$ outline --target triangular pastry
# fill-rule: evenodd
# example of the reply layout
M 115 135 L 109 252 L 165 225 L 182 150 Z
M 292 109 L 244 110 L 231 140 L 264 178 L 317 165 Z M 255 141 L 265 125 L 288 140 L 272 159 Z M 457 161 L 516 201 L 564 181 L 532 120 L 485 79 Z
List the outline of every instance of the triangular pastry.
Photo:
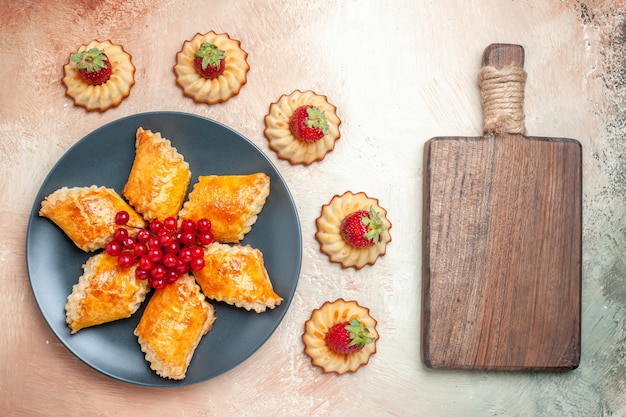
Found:
M 145 355 L 145 359 L 150 363 L 150 367 L 161 377 L 179 380 L 184 379 L 189 364 L 202 337 L 208 333 L 215 320 L 215 308 L 207 302 L 199 287 L 191 275 L 185 274 L 164 288 L 156 290 L 148 303 L 134 332 Z
M 151 221 L 156 219 L 163 220 L 168 217 L 175 217 L 181 208 L 188 188 L 191 177 L 189 165 L 168 139 L 162 138 L 161 134 L 138 127 L 135 142 L 136 152 L 134 162 L 127 182 L 123 190 L 123 194 L 136 211 L 142 214 L 145 220 Z
M 248 175 L 241 175 L 219 176 L 215 175 L 205 176 L 200 176 L 198 180 L 179 214 L 179 219 L 189 219 L 197 221 L 205 216 L 211 221 L 211 231 L 214 237 L 215 241 L 223 243 L 238 243 L 251 229 L 263 207 L 270 192 L 270 179 L 265 173 L 256 173 Z
M 72 293 L 68 297 L 65 307 L 66 313 L 66 321 L 73 334 L 81 329 L 130 317 L 139 307 L 144 300 L 149 288 L 148 282 L 139 280 L 135 278 L 136 265 L 129 268 L 119 267 L 117 258 L 102 252 L 89 258 L 83 266 L 84 272 L 72 289 Z
M 232 245 L 213 243 L 205 249 L 204 259 L 205 263 L 204 268 L 192 272 L 207 298 L 223 302 L 260 313 L 268 308 L 273 309 L 282 302 L 282 298 L 275 293 L 264 263 L 262 252 L 248 245 Z
M 113 235 L 117 227 L 115 223 L 115 216 L 118 211 L 126 210 L 130 216 L 128 224 L 130 233 L 144 227 L 145 223 L 141 216 L 134 211 L 119 195 L 116 191 L 110 188 L 93 186 L 87 187 L 62 187 L 46 197 L 42 203 L 39 215 L 49 219 L 59 226 L 72 241 L 81 249 L 85 251 L 94 251 L 105 247 L 107 243 L 113 239 Z

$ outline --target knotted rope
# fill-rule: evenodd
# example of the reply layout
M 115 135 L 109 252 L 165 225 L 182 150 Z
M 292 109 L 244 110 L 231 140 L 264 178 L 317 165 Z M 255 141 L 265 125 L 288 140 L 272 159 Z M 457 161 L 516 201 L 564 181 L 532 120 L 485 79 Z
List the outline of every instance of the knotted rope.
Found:
M 505 133 L 516 134 L 523 134 L 525 131 L 523 106 L 524 96 L 524 89 L 527 75 L 524 69 L 513 64 L 499 70 L 492 66 L 483 66 L 478 75 L 478 84 L 481 90 L 483 113 L 483 135 L 492 133 L 499 134 Z

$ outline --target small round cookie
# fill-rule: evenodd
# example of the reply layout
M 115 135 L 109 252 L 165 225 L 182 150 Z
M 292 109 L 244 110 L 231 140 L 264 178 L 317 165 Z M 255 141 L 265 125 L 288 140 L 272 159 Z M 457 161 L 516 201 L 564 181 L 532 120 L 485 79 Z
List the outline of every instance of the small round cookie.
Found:
M 290 95 L 282 95 L 277 102 L 270 104 L 269 112 L 265 117 L 265 127 L 264 134 L 269 142 L 269 147 L 276 152 L 279 158 L 289 161 L 293 165 L 298 164 L 309 165 L 314 162 L 322 160 L 326 154 L 334 149 L 335 143 L 340 137 L 339 127 L 341 122 L 336 113 L 336 107 L 329 103 L 326 96 L 319 95 L 310 90 L 306 91 L 295 90 Z M 302 122 L 306 125 L 300 128 L 296 126 Z
M 305 346 L 304 351 L 311 359 L 312 364 L 321 367 L 325 373 L 334 372 L 338 374 L 343 374 L 347 372 L 355 372 L 359 367 L 368 363 L 370 356 L 376 352 L 376 342 L 379 338 L 376 328 L 377 322 L 370 314 L 369 309 L 361 306 L 355 301 L 347 301 L 341 298 L 333 302 L 326 301 L 320 308 L 313 311 L 310 319 L 305 322 L 304 331 L 302 338 Z M 327 335 L 334 325 L 346 322 L 350 322 L 354 319 L 358 320 L 366 332 L 370 343 L 365 343 L 361 349 L 352 353 L 338 353 L 329 347 L 326 340 Z
M 66 95 L 74 100 L 75 105 L 84 107 L 88 112 L 95 111 L 103 112 L 120 104 L 130 93 L 131 89 L 135 82 L 134 75 L 136 70 L 133 64 L 131 55 L 125 51 L 121 45 L 113 44 L 110 40 L 102 41 L 94 40 L 88 44 L 80 46 L 77 52 L 70 55 L 70 60 L 64 67 L 64 76 L 62 81 L 66 87 Z M 97 84 L 92 84 L 86 81 L 81 75 L 76 61 L 75 63 L 71 56 L 93 50 L 100 50 L 105 54 L 110 65 L 110 76 L 107 81 Z
M 316 220 L 317 229 L 315 236 L 320 245 L 320 250 L 328 256 L 332 262 L 340 263 L 343 268 L 353 267 L 357 270 L 368 264 L 373 265 L 379 257 L 386 254 L 386 245 L 392 240 L 389 231 L 392 226 L 391 222 L 386 218 L 387 213 L 385 209 L 380 206 L 378 199 L 368 197 L 364 192 L 354 193 L 347 191 L 341 196 L 335 195 L 328 204 L 322 206 L 321 213 Z M 375 212 L 382 225 L 378 238 L 372 240 L 369 245 L 361 247 L 350 244 L 342 235 L 342 222 L 349 216 L 358 211 L 364 211 L 370 213 Z
M 247 59 L 248 54 L 240 47 L 240 41 L 231 39 L 228 34 L 216 34 L 213 30 L 205 34 L 197 33 L 190 41 L 185 41 L 181 50 L 176 55 L 176 62 L 174 69 L 176 76 L 176 82 L 183 90 L 184 95 L 191 98 L 196 102 L 210 104 L 221 103 L 238 94 L 241 88 L 247 81 L 247 73 L 250 69 Z M 196 58 L 200 59 L 201 69 L 196 69 Z

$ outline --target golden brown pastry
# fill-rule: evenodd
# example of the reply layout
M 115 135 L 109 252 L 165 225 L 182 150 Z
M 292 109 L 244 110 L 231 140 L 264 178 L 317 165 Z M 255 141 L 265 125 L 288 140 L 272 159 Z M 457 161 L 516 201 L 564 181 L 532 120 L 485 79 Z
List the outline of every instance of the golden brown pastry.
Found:
M 177 84 L 183 89 L 184 95 L 191 98 L 196 102 L 210 104 L 223 102 L 238 94 L 241 88 L 247 81 L 247 73 L 250 68 L 247 62 L 247 54 L 240 46 L 240 41 L 231 39 L 228 34 L 216 34 L 213 30 L 205 34 L 197 34 L 189 41 L 185 41 L 181 51 L 177 53 L 174 69 Z M 194 55 L 200 48 L 203 43 L 215 45 L 219 51 L 223 52 L 223 72 L 215 78 L 206 78 L 197 71 L 194 65 Z
M 364 192 L 354 193 L 349 191 L 340 196 L 336 194 L 328 204 L 322 206 L 321 213 L 316 220 L 317 229 L 315 236 L 320 245 L 320 251 L 329 256 L 331 262 L 340 263 L 343 268 L 353 267 L 359 269 L 366 265 L 373 265 L 379 257 L 386 254 L 386 246 L 391 240 L 390 229 L 392 225 L 386 216 L 388 212 L 379 205 L 378 199 L 368 197 Z M 349 244 L 341 235 L 341 224 L 343 219 L 350 214 L 358 210 L 364 210 L 368 211 L 370 207 L 377 212 L 385 227 L 380 236 L 381 240 L 373 245 L 366 247 L 356 247 Z
M 81 329 L 130 317 L 139 307 L 144 300 L 149 288 L 148 282 L 136 279 L 135 274 L 136 265 L 129 268 L 119 267 L 117 258 L 102 252 L 89 258 L 83 266 L 84 271 L 77 284 L 74 285 L 65 305 L 66 315 L 66 321 L 73 334 Z
M 150 366 L 160 377 L 179 380 L 184 379 L 188 367 L 196 348 L 202 337 L 208 333 L 215 320 L 215 308 L 207 302 L 199 287 L 191 275 L 185 274 L 172 283 L 162 289 L 156 290 L 148 303 L 134 332 Z
M 135 70 L 131 55 L 125 51 L 121 45 L 117 45 L 108 40 L 102 42 L 95 40 L 86 45 L 81 45 L 77 52 L 82 52 L 94 48 L 102 50 L 106 55 L 111 65 L 111 74 L 109 80 L 99 85 L 92 85 L 88 83 L 80 76 L 76 63 L 71 60 L 64 66 L 64 77 L 62 81 L 66 87 L 66 95 L 74 100 L 75 105 L 82 106 L 88 111 L 97 111 L 104 112 L 110 108 L 118 106 L 130 93 L 131 89 L 135 82 L 134 78 Z
M 324 372 L 334 372 L 338 374 L 349 372 L 355 372 L 360 366 L 368 363 L 370 356 L 376 352 L 376 341 L 380 338 L 376 329 L 377 321 L 369 314 L 369 309 L 361 306 L 355 301 L 347 301 L 341 298 L 333 302 L 326 301 L 320 308 L 313 311 L 310 319 L 305 322 L 305 330 L 302 337 L 305 347 L 304 351 L 311 358 L 312 364 L 321 367 Z M 356 318 L 368 331 L 368 335 L 373 341 L 364 345 L 360 351 L 354 353 L 344 354 L 337 353 L 328 347 L 325 338 L 329 330 L 337 323 L 348 322 Z
M 85 251 L 94 251 L 105 247 L 106 243 L 113 239 L 113 235 L 117 227 L 115 223 L 115 216 L 118 211 L 126 210 L 130 216 L 128 224 L 130 234 L 134 236 L 138 228 L 143 228 L 145 223 L 141 216 L 134 211 L 112 188 L 93 186 L 87 187 L 62 187 L 46 197 L 42 203 L 39 215 L 48 218 L 58 225 L 79 248 Z
M 181 208 L 186 195 L 191 177 L 189 165 L 168 139 L 162 138 L 160 133 L 146 130 L 139 126 L 136 133 L 136 153 L 133 165 L 127 182 L 123 190 L 123 194 L 129 202 L 146 220 L 151 221 L 156 219 L 163 220 L 168 217 L 175 217 Z
M 215 241 L 225 243 L 238 243 L 251 229 L 263 207 L 270 192 L 270 179 L 265 173 L 257 173 L 249 175 L 212 176 L 200 176 L 198 180 L 179 214 L 179 219 L 189 219 L 197 221 L 205 216 L 211 221 L 211 228 Z
M 326 154 L 334 149 L 335 143 L 340 137 L 339 127 L 341 122 L 336 113 L 336 107 L 328 102 L 327 97 L 323 95 L 319 95 L 312 91 L 304 91 L 296 90 L 288 95 L 282 95 L 277 102 L 270 105 L 269 112 L 265 117 L 265 126 L 264 134 L 269 142 L 269 147 L 276 152 L 279 158 L 287 160 L 292 164 L 299 164 L 308 165 L 314 162 L 322 160 Z M 290 128 L 290 120 L 298 108 L 307 105 L 315 106 L 322 111 L 327 123 L 327 133 L 320 139 L 310 142 L 301 140 L 294 135 Z
M 265 267 L 262 252 L 247 245 L 230 245 L 214 243 L 206 247 L 204 256 L 205 264 L 204 268 L 192 272 L 207 298 L 223 302 L 260 313 L 268 308 L 272 309 L 282 302 L 282 298 L 274 292 L 271 282 Z

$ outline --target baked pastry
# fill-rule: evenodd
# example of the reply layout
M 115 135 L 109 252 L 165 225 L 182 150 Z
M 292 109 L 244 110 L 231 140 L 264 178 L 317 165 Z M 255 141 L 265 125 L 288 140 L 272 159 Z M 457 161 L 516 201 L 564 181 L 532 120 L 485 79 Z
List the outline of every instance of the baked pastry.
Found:
M 87 82 L 80 74 L 76 63 L 70 58 L 69 62 L 64 66 L 64 76 L 62 81 L 66 87 L 66 95 L 74 100 L 75 105 L 82 106 L 88 111 L 97 111 L 104 112 L 110 108 L 118 106 L 130 93 L 131 89 L 135 82 L 134 75 L 136 70 L 133 64 L 131 55 L 125 51 L 121 45 L 114 44 L 108 40 L 102 42 L 95 40 L 86 45 L 81 45 L 77 52 L 80 53 L 94 48 L 103 51 L 106 55 L 111 66 L 110 78 L 102 84 L 93 85 Z
M 263 207 L 270 192 L 270 177 L 263 173 L 256 173 L 247 175 L 215 176 L 200 176 L 198 180 L 179 214 L 179 219 L 189 219 L 197 221 L 204 217 L 211 221 L 211 228 L 215 241 L 223 243 L 237 243 L 243 239 L 245 234 L 250 231 Z
M 199 287 L 191 275 L 186 274 L 164 288 L 155 291 L 147 305 L 134 332 L 150 366 L 160 377 L 178 380 L 184 379 L 189 364 L 202 337 L 208 333 L 215 320 L 215 308 L 207 302 Z
M 305 346 L 304 351 L 311 359 L 312 364 L 321 367 L 324 372 L 342 374 L 348 372 L 355 372 L 360 366 L 368 363 L 370 356 L 376 352 L 376 341 L 380 338 L 376 328 L 377 322 L 370 314 L 369 309 L 361 306 L 355 301 L 347 301 L 341 298 L 333 302 L 326 301 L 320 308 L 313 311 L 310 319 L 305 322 L 304 331 L 302 338 Z M 366 329 L 371 342 L 364 344 L 362 348 L 356 352 L 345 354 L 336 352 L 329 347 L 326 340 L 326 335 L 335 324 L 351 321 L 356 318 Z
M 326 154 L 334 149 L 335 143 L 340 137 L 339 127 L 341 122 L 336 113 L 336 107 L 329 103 L 326 96 L 319 95 L 310 90 L 306 91 L 295 90 L 290 95 L 282 95 L 277 102 L 270 104 L 269 112 L 265 117 L 265 126 L 264 135 L 268 139 L 270 148 L 275 151 L 280 159 L 288 160 L 292 164 L 299 164 L 308 165 L 314 162 L 322 160 Z M 320 110 L 325 118 L 325 124 L 322 134 L 315 138 L 300 138 L 298 133 L 294 135 L 294 131 L 290 124 L 294 115 L 301 106 L 311 106 Z
M 259 313 L 264 312 L 267 308 L 272 309 L 282 302 L 282 298 L 274 292 L 270 279 L 265 267 L 262 252 L 248 245 L 231 245 L 216 243 L 212 243 L 205 250 L 204 259 L 205 263 L 202 269 L 193 271 L 194 276 L 201 287 L 203 292 L 207 298 L 255 311 Z
M 148 221 L 158 219 L 162 221 L 166 218 L 176 216 L 181 208 L 187 192 L 191 176 L 189 165 L 168 139 L 162 138 L 159 132 L 154 132 L 138 127 L 136 134 L 136 153 L 133 165 L 127 182 L 123 190 L 123 194 L 132 206 Z
M 130 317 L 139 307 L 144 300 L 149 288 L 148 281 L 135 279 L 135 271 L 137 265 L 127 268 L 119 267 L 117 257 L 112 257 L 104 251 L 89 258 L 83 266 L 83 273 L 79 279 L 78 283 L 74 285 L 65 305 L 66 315 L 66 321 L 73 334 L 81 329 Z
M 329 256 L 331 262 L 340 263 L 343 268 L 353 267 L 359 269 L 366 265 L 373 265 L 379 257 L 386 254 L 386 245 L 392 240 L 389 231 L 392 225 L 386 216 L 386 210 L 379 205 L 378 199 L 368 197 L 364 192 L 354 193 L 349 191 L 340 196 L 336 194 L 328 204 L 322 206 L 321 213 L 316 220 L 317 229 L 315 236 L 320 245 L 320 251 Z M 385 228 L 380 234 L 380 240 L 370 246 L 362 247 L 353 246 L 342 237 L 341 228 L 343 219 L 349 215 L 359 210 L 369 211 L 370 208 L 377 213 Z
M 176 55 L 176 62 L 174 69 L 176 76 L 176 82 L 183 90 L 184 95 L 191 98 L 196 102 L 210 104 L 223 102 L 238 94 L 241 88 L 247 81 L 247 73 L 250 68 L 247 62 L 247 54 L 240 46 L 240 41 L 231 39 L 228 34 L 216 34 L 213 30 L 205 34 L 198 33 L 190 40 L 184 42 L 181 50 Z M 211 76 L 215 78 L 205 78 L 196 68 L 194 63 L 196 54 L 203 44 L 214 45 L 214 49 L 218 54 L 216 65 L 220 72 Z
M 145 223 L 141 216 L 134 211 L 117 193 L 114 189 L 93 185 L 89 187 L 62 187 L 46 197 L 42 203 L 39 215 L 48 218 L 61 228 L 70 239 L 81 249 L 85 251 L 94 251 L 105 247 L 107 243 L 113 239 L 113 235 L 118 226 L 115 223 L 115 216 L 118 211 L 128 211 L 130 218 L 128 223 L 130 235 L 134 236 L 137 230 L 144 227 Z

